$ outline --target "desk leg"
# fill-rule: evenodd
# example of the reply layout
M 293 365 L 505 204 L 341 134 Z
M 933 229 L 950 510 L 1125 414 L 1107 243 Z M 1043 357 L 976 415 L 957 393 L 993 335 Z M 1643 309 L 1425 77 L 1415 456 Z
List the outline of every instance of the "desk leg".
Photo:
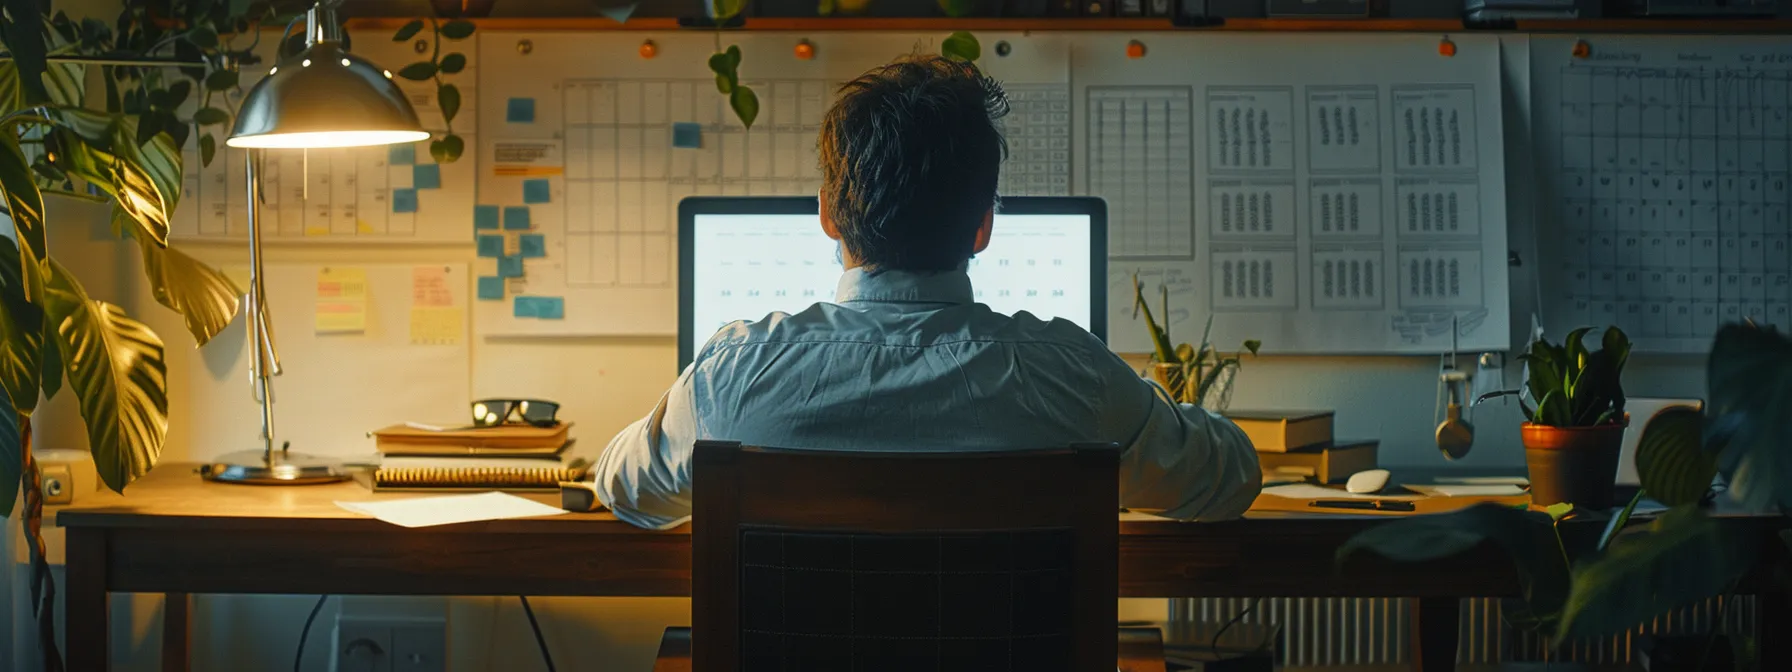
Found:
M 1792 597 L 1782 590 L 1773 588 L 1756 596 L 1757 610 L 1757 651 L 1761 670 L 1792 670 L 1792 642 L 1788 642 L 1783 634 L 1792 631 Z
M 83 672 L 105 670 L 109 668 L 109 630 L 106 531 L 97 529 L 74 527 L 66 530 L 66 655 L 69 669 Z
M 164 597 L 164 606 L 161 671 L 166 672 L 186 672 L 190 670 L 191 628 L 193 597 L 186 593 L 167 593 Z
M 1460 601 L 1455 598 L 1419 598 L 1409 600 L 1410 643 L 1414 670 L 1418 672 L 1454 672 L 1457 658 L 1460 614 Z

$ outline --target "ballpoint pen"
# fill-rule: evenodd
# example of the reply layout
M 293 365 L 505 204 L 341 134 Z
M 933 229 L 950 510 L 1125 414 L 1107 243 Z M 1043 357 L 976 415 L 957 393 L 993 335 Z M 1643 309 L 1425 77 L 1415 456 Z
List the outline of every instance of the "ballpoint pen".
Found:
M 1341 499 L 1339 500 L 1315 500 L 1309 503 L 1309 506 L 1317 508 L 1332 508 L 1392 511 L 1415 511 L 1414 503 L 1408 501 L 1365 499 L 1359 500 Z

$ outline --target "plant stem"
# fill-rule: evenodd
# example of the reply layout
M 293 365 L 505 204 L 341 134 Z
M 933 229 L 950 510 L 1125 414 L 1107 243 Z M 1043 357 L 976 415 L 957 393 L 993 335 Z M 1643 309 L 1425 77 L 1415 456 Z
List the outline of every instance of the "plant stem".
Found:
M 19 419 L 25 481 L 23 491 L 25 514 L 21 518 L 26 536 L 27 547 L 30 551 L 32 607 L 38 624 L 39 643 L 43 653 L 45 672 L 63 672 L 64 666 L 56 644 L 54 607 L 55 601 L 55 586 L 46 557 L 46 546 L 41 531 L 44 507 L 41 472 L 32 452 L 32 430 L 29 416 L 21 415 Z

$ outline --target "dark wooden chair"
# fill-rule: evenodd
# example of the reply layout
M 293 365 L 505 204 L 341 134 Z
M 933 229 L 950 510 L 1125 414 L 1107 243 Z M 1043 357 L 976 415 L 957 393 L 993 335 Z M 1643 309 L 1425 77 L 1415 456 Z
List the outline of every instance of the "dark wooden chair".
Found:
M 1015 452 L 867 452 L 792 450 L 741 446 L 730 442 L 698 442 L 693 461 L 692 628 L 668 628 L 655 671 L 855 670 L 1100 671 L 1115 669 L 1123 640 L 1129 644 L 1129 670 L 1163 670 L 1159 633 L 1130 631 L 1117 636 L 1118 453 L 1113 445 Z

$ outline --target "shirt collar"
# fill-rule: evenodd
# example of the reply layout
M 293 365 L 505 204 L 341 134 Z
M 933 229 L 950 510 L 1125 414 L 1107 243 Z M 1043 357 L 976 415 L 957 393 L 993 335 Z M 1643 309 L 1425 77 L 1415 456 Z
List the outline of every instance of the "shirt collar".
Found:
M 972 288 L 965 266 L 956 270 L 939 272 L 871 271 L 861 267 L 846 271 L 837 283 L 836 303 L 859 301 L 967 304 L 974 302 Z

